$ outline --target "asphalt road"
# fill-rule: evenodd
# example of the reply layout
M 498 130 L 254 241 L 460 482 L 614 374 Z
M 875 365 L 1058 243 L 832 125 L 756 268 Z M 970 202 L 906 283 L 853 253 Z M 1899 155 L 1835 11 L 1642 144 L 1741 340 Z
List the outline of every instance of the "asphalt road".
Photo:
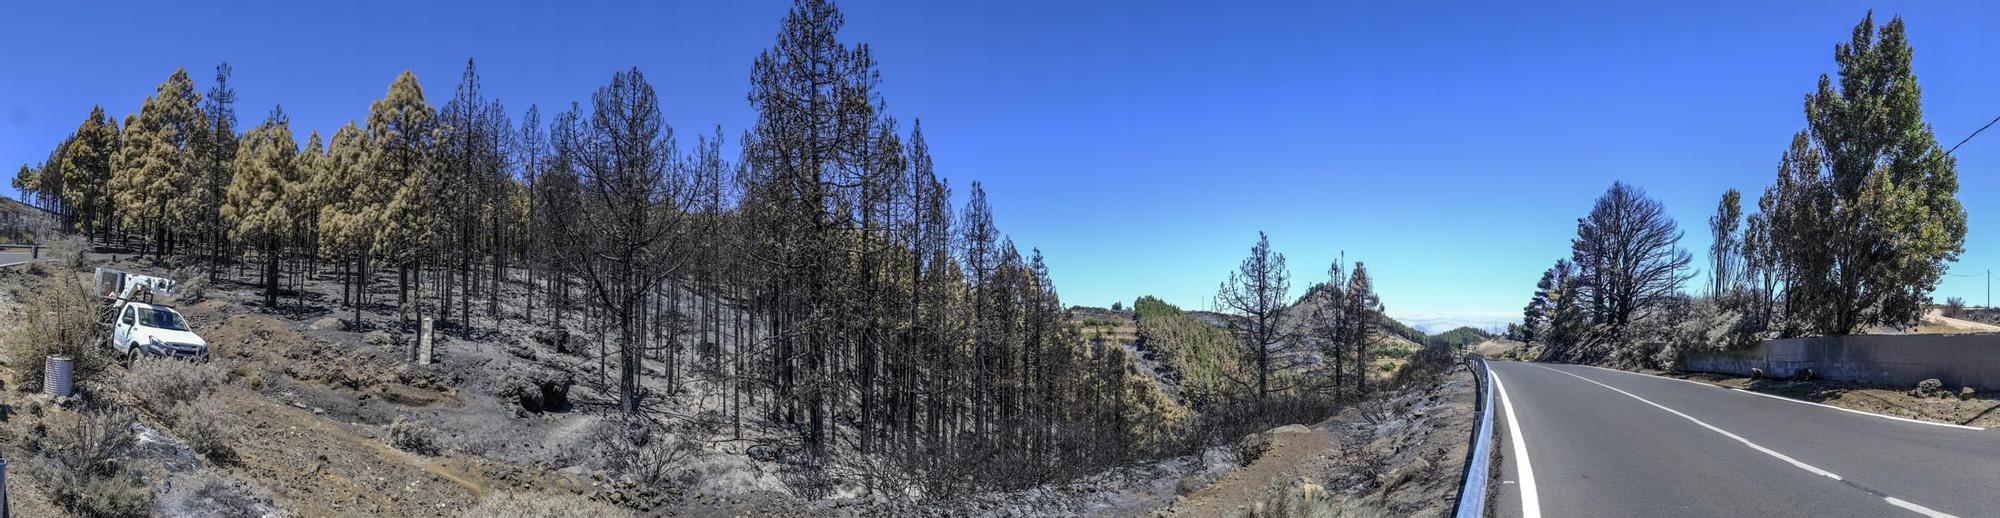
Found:
M 0 265 L 7 265 L 27 261 L 31 258 L 30 252 L 17 252 L 7 251 L 5 252 L 0 252 Z
M 2000 516 L 2000 431 L 1918 423 L 1852 412 L 1698 383 L 1584 366 L 1491 362 L 1499 384 L 1498 446 L 1503 456 L 1495 511 L 1508 517 L 1745 516 L 1883 517 L 1888 516 Z

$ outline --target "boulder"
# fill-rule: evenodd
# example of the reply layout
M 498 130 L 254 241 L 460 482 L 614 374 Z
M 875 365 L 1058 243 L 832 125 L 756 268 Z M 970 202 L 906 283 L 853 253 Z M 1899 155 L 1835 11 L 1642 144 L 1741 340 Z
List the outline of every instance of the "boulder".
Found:
M 1938 379 L 1932 378 L 1923 380 L 1917 384 L 1916 388 L 1909 393 L 1913 396 L 1921 398 L 1944 397 L 1947 393 L 1943 388 L 1943 383 Z
M 1968 386 L 1961 388 L 1958 395 L 1959 399 L 1964 400 L 1969 400 L 1976 396 L 1977 392 L 1975 388 Z
M 369 331 L 363 335 L 364 342 L 371 345 L 387 345 L 392 343 L 392 337 L 387 333 L 381 330 Z
M 567 395 L 575 381 L 566 375 L 531 375 L 529 376 L 510 376 L 504 380 L 499 396 L 514 402 L 522 410 L 530 413 L 559 412 L 567 411 L 572 407 Z

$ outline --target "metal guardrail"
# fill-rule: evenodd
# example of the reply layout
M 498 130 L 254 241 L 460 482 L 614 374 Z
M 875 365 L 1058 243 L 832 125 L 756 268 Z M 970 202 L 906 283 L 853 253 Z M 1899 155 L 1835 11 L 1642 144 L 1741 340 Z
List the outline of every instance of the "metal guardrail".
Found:
M 1459 518 L 1482 518 L 1488 498 L 1490 464 L 1494 431 L 1492 374 L 1484 359 L 1476 354 L 1467 354 L 1466 360 L 1478 380 L 1476 404 L 1477 422 L 1471 441 L 1465 472 L 1454 515 Z

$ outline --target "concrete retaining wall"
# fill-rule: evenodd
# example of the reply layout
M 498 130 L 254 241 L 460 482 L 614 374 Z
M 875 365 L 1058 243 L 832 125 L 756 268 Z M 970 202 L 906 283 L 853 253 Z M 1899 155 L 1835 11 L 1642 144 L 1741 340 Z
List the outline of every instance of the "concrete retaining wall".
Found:
M 1947 335 L 1879 335 L 1796 338 L 1764 341 L 1746 350 L 1690 352 L 1683 357 L 1683 370 L 1749 376 L 1752 368 L 1762 369 L 1766 376 L 1791 377 L 1801 369 L 1810 368 L 1818 376 L 1827 379 L 1901 386 L 1912 385 L 1929 378 L 1939 379 L 1947 387 L 1971 386 L 1986 389 L 2000 388 L 2000 333 Z

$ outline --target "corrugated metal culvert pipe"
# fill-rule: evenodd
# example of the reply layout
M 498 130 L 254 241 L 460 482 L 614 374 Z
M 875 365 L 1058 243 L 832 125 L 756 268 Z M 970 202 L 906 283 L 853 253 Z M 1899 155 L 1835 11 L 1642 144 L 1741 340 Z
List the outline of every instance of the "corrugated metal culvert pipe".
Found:
M 49 355 L 45 362 L 43 392 L 51 396 L 60 397 L 66 397 L 72 394 L 73 386 L 74 362 L 71 357 L 63 355 Z

